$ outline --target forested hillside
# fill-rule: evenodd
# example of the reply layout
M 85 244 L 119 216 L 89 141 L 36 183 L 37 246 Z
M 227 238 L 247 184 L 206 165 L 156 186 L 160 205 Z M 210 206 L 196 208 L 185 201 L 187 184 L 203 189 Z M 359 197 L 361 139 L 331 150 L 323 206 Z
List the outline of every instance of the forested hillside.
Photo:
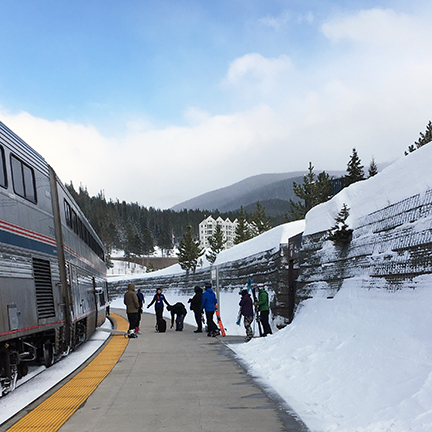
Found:
M 109 252 L 113 249 L 123 250 L 128 254 L 140 256 L 152 253 L 155 246 L 159 246 L 165 255 L 180 241 L 188 224 L 192 225 L 194 234 L 198 238 L 198 225 L 206 217 L 212 214 L 214 218 L 220 216 L 224 219 L 228 218 L 233 221 L 239 216 L 239 211 L 221 213 L 217 211 L 191 210 L 173 211 L 156 209 L 152 207 L 147 208 L 135 203 L 127 203 L 123 201 L 107 201 L 102 193 L 92 197 L 88 194 L 87 189 L 80 187 L 77 192 L 72 184 L 66 186 L 94 228 Z M 268 218 L 274 227 L 284 221 L 284 215 Z

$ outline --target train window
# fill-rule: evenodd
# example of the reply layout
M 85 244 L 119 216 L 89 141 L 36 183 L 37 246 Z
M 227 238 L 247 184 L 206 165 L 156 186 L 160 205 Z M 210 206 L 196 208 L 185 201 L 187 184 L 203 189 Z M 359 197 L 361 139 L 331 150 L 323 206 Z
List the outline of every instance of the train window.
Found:
M 34 173 L 33 169 L 23 162 L 11 154 L 12 177 L 14 190 L 16 194 L 34 203 L 37 203 L 36 195 L 35 180 Z
M 67 226 L 73 230 L 103 261 L 104 259 L 104 252 L 103 250 L 96 241 L 83 222 L 79 217 L 76 212 L 72 209 L 70 204 L 65 200 L 64 203 L 66 222 Z
M 4 187 L 5 189 L 7 186 L 7 182 L 6 167 L 4 150 L 2 146 L 0 146 L 0 186 Z
M 70 205 L 65 199 L 64 201 L 65 213 L 66 223 L 68 227 L 72 228 L 72 210 Z

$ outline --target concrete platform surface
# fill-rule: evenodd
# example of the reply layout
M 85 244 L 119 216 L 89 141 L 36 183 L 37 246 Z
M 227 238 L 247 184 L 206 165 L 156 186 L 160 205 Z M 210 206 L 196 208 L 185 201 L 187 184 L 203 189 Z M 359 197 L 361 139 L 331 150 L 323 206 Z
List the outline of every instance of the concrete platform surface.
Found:
M 289 414 L 281 402 L 269 397 L 246 372 L 227 347 L 216 338 L 208 338 L 206 333 L 194 334 L 194 327 L 186 326 L 183 332 L 177 332 L 168 328 L 166 333 L 155 333 L 155 315 L 144 314 L 141 323 L 141 335 L 135 339 L 131 339 L 123 355 L 112 371 L 85 403 L 61 428 L 60 432 L 93 432 L 148 431 L 227 432 L 246 431 L 250 432 L 307 431 L 303 423 Z M 120 315 L 125 316 L 124 311 L 115 310 Z

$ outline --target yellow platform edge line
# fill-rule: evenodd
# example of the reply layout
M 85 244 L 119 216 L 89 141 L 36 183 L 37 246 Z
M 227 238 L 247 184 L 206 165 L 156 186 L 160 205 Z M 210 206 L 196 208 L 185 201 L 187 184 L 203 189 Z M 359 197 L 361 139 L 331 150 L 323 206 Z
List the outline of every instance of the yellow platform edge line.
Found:
M 31 430 L 33 431 L 54 432 L 58 431 L 61 427 L 76 411 L 94 391 L 105 378 L 113 368 L 120 358 L 127 346 L 129 339 L 122 336 L 117 335 L 112 337 L 103 350 L 85 368 L 47 399 L 7 430 L 9 432 L 23 432 Z M 116 321 L 117 329 L 124 331 L 128 331 L 128 323 L 122 316 L 113 313 L 111 317 Z

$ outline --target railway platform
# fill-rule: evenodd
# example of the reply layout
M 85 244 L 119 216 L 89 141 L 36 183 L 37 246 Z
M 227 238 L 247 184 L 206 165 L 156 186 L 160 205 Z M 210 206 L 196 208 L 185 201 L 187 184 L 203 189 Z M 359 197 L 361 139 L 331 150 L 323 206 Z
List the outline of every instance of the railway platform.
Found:
M 218 338 L 208 338 L 206 333 L 196 334 L 191 326 L 186 326 L 183 332 L 177 332 L 168 328 L 166 333 L 155 333 L 155 315 L 143 314 L 141 325 L 141 335 L 135 339 L 126 339 L 120 335 L 114 335 L 112 339 L 120 338 L 129 341 L 123 353 L 110 372 L 60 427 L 61 432 L 90 432 L 144 431 L 233 432 L 246 430 L 252 432 L 275 431 L 306 432 L 307 428 L 275 394 L 261 388 L 234 357 L 230 349 Z M 15 424 L 10 430 L 40 430 L 37 424 L 28 424 L 22 429 L 17 429 Z M 223 342 L 236 343 L 244 338 L 226 337 Z M 62 403 L 61 398 L 56 403 L 56 410 L 63 410 Z M 125 318 L 125 311 L 113 311 Z

